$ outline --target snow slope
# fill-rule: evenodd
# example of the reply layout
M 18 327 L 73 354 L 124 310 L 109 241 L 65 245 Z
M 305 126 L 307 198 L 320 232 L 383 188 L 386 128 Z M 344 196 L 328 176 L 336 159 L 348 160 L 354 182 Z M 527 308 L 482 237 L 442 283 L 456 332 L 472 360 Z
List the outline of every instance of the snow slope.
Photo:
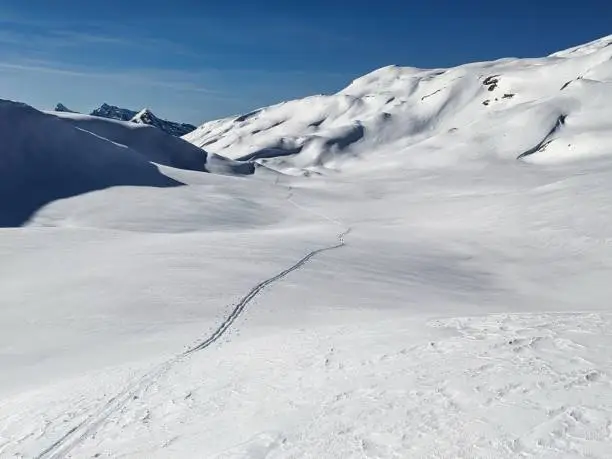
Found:
M 185 141 L 146 124 L 119 121 L 92 116 L 69 113 L 51 112 L 56 116 L 70 123 L 76 127 L 130 148 L 140 152 L 153 162 L 174 168 L 232 174 L 253 174 L 254 166 L 248 163 L 232 161 L 207 152 Z
M 455 68 L 427 70 L 393 66 L 380 69 L 358 79 L 337 94 L 327 96 L 319 95 L 264 108 L 241 116 L 207 123 L 184 138 L 210 151 L 234 158 L 260 159 L 271 167 L 287 171 L 322 171 L 388 167 L 409 163 L 414 167 L 427 167 L 485 159 L 514 161 L 518 157 L 536 163 L 566 162 L 609 155 L 611 151 L 605 146 L 611 141 L 612 123 L 606 120 L 607 106 L 612 92 L 612 35 L 590 44 L 540 59 L 504 59 L 499 61 L 469 64 Z
M 612 445 L 611 296 L 612 158 L 609 154 L 608 38 L 546 58 L 473 64 L 443 72 L 391 67 L 362 78 L 338 95 L 291 102 L 236 119 L 209 123 L 205 149 L 238 157 L 251 156 L 284 174 L 260 166 L 252 177 L 228 177 L 159 165 L 161 174 L 186 186 L 165 188 L 123 186 L 105 189 L 52 202 L 37 211 L 27 226 L 0 231 L 0 457 L 261 458 L 609 458 Z M 70 122 L 32 112 L 56 123 L 74 129 Z M 421 100 L 444 81 L 449 87 Z
M 53 112 L 49 114 L 42 113 L 26 105 L 8 101 L 0 101 L 0 123 L 3 141 L 0 150 L 0 199 L 3 203 L 0 215 L 0 227 L 18 226 L 24 223 L 42 206 L 56 200 L 114 186 L 145 186 L 164 187 L 182 184 L 160 173 L 154 163 L 168 165 L 177 168 L 236 175 L 253 174 L 254 164 L 233 161 L 213 154 L 209 154 L 187 142 L 151 127 L 68 113 Z
M 138 112 L 133 110 L 122 108 L 104 103 L 101 106 L 93 110 L 89 115 L 93 116 L 121 121 L 128 121 L 138 114 Z
M 44 114 L 28 106 L 8 101 L 0 101 L 0 125 L 2 140 L 0 148 L 0 200 L 2 207 L 0 214 L 0 227 L 17 226 L 23 223 L 39 208 L 51 201 L 113 186 L 122 185 L 167 187 L 180 184 L 163 175 L 146 158 L 136 151 L 116 144 L 65 123 L 53 116 Z

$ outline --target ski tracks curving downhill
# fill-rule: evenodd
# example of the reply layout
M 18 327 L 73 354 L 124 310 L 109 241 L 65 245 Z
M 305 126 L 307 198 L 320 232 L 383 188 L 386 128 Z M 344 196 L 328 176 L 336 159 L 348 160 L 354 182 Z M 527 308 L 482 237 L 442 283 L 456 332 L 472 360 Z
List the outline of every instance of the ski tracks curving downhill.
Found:
M 187 355 L 204 349 L 215 343 L 231 326 L 242 313 L 247 306 L 259 293 L 267 287 L 281 280 L 292 272 L 297 270 L 304 266 L 307 262 L 321 253 L 341 248 L 345 245 L 345 237 L 350 233 L 350 229 L 348 229 L 338 235 L 338 243 L 334 245 L 315 250 L 310 252 L 292 266 L 272 277 L 265 280 L 254 287 L 240 300 L 227 318 L 215 331 L 209 338 L 188 350 L 182 355 Z
M 88 437 L 94 434 L 109 418 L 143 393 L 159 378 L 174 366 L 194 353 L 206 349 L 222 338 L 249 305 L 263 290 L 280 281 L 291 273 L 300 269 L 311 260 L 322 253 L 339 249 L 346 245 L 345 237 L 351 232 L 351 227 L 345 227 L 343 223 L 339 221 L 314 211 L 297 203 L 293 199 L 293 189 L 288 186 L 289 192 L 286 200 L 296 207 L 346 229 L 337 234 L 337 243 L 332 245 L 311 251 L 295 263 L 277 274 L 260 282 L 238 301 L 230 313 L 221 324 L 209 337 L 180 354 L 156 366 L 127 386 L 79 423 L 73 427 L 52 444 L 37 455 L 35 459 L 56 459 L 64 457 Z

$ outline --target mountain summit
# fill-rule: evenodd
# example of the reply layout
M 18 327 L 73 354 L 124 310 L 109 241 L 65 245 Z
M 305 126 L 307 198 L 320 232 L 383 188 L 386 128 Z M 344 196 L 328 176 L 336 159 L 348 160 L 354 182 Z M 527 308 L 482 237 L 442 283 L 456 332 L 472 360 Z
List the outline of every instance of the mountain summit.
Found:
M 121 121 L 130 121 L 138 112 L 131 110 L 122 108 L 104 103 L 100 107 L 94 110 L 89 114 L 92 116 L 96 116 L 104 118 L 120 120 Z
M 71 113 L 76 113 L 76 112 L 68 108 L 63 104 L 62 103 L 58 103 L 55 108 L 54 111 L 58 112 Z
M 157 117 L 148 109 L 144 109 L 132 117 L 129 121 L 136 123 L 150 125 L 158 128 L 174 136 L 180 137 L 193 131 L 197 128 L 193 125 L 182 123 L 178 123 L 161 119 Z
M 139 112 L 132 110 L 123 108 L 105 103 L 91 112 L 90 115 L 102 118 L 110 119 L 127 122 L 133 122 L 139 124 L 151 125 L 173 136 L 180 137 L 193 131 L 197 128 L 192 125 L 184 123 L 179 123 L 161 119 L 156 116 L 148 109 L 144 109 Z M 78 113 L 66 107 L 63 103 L 58 103 L 54 111 L 68 113 Z

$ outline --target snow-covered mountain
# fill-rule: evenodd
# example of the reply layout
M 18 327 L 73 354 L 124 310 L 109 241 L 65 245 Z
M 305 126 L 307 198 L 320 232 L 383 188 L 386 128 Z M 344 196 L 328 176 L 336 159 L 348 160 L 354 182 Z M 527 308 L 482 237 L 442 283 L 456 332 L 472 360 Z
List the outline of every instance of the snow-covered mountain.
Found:
M 103 103 L 101 106 L 93 110 L 89 115 L 103 118 L 119 120 L 120 121 L 130 121 L 138 112 L 131 110 Z
M 63 104 L 62 103 L 58 103 L 54 109 L 54 111 L 58 112 L 69 113 L 78 113 L 75 111 L 70 109 Z
M 106 118 L 69 113 L 62 113 L 54 112 L 53 114 L 76 127 L 137 151 L 152 162 L 178 169 L 233 175 L 249 175 L 254 173 L 254 164 L 250 162 L 243 162 L 231 160 L 208 152 L 188 142 L 145 123 L 137 123 L 131 120 L 126 122 Z
M 181 184 L 161 174 L 149 160 L 136 150 L 123 146 L 82 129 L 78 129 L 54 116 L 42 113 L 24 104 L 0 100 L 0 130 L 3 139 L 0 151 L 0 227 L 15 226 L 22 224 L 37 210 L 44 205 L 55 200 L 117 185 L 148 186 L 175 186 Z
M 192 125 L 183 123 L 178 123 L 161 119 L 157 117 L 148 109 L 143 109 L 131 118 L 130 121 L 135 123 L 148 125 L 156 127 L 169 134 L 179 137 L 183 136 L 195 130 L 196 127 Z
M 99 117 L 148 125 L 155 127 L 171 135 L 179 137 L 188 134 L 197 128 L 192 125 L 184 123 L 178 123 L 171 121 L 161 119 L 157 117 L 148 109 L 144 109 L 138 112 L 132 110 L 121 108 L 103 103 L 100 107 L 91 112 L 90 115 Z
M 52 201 L 114 186 L 177 186 L 182 183 L 160 173 L 156 165 L 165 165 L 176 169 L 234 175 L 248 175 L 254 172 L 254 164 L 233 161 L 205 151 L 181 139 L 149 126 L 66 112 L 54 112 L 44 113 L 26 105 L 0 99 L 0 130 L 3 140 L 0 149 L 0 209 L 0 228 L 23 225 L 38 209 Z
M 139 112 L 103 103 L 102 105 L 91 112 L 90 115 L 97 117 L 121 121 L 127 121 L 139 124 L 149 125 L 157 128 L 173 136 L 180 137 L 191 132 L 197 128 L 191 124 L 183 123 L 178 123 L 171 121 L 161 119 L 157 117 L 148 109 L 144 109 Z M 59 102 L 53 111 L 67 113 L 77 113 Z
M 336 95 L 309 97 L 206 124 L 188 137 L 205 151 L 150 126 L 67 113 L 45 114 L 15 102 L 0 102 L 0 224 L 0 233 L 0 457 L 73 458 L 104 457 L 189 458 L 469 458 L 608 459 L 612 450 L 612 307 L 612 134 L 612 36 L 543 58 L 502 60 L 434 71 L 390 66 L 360 78 Z M 201 172 L 200 168 L 227 171 L 229 176 Z M 233 162 L 212 152 L 253 161 Z
M 264 108 L 236 117 L 206 123 L 185 137 L 190 142 L 232 158 L 255 159 L 285 171 L 346 169 L 365 161 L 376 167 L 399 162 L 419 167 L 470 161 L 480 158 L 549 163 L 574 160 L 611 154 L 607 146 L 612 139 L 612 124 L 606 115 L 612 92 L 612 35 L 571 50 L 536 59 L 502 59 L 497 61 L 467 64 L 455 68 L 426 70 L 408 67 L 386 67 L 359 78 L 337 94 L 313 96 Z

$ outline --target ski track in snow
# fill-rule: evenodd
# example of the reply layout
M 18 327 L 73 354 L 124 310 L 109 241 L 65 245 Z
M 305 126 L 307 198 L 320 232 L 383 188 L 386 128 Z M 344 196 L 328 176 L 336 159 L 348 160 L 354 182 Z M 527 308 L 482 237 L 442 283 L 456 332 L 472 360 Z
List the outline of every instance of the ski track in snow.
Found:
M 612 40 L 612 36 L 540 59 L 511 59 L 433 70 L 390 66 L 365 75 L 336 94 L 286 102 L 240 116 L 206 123 L 183 140 L 216 150 L 209 155 L 179 139 L 145 129 L 158 140 L 131 138 L 139 127 L 74 115 L 46 115 L 21 104 L 0 100 L 8 145 L 0 196 L 12 203 L 0 226 L 20 226 L 39 210 L 41 203 L 51 203 L 50 223 L 60 216 L 60 227 L 94 230 L 133 225 L 155 233 L 176 215 L 199 230 L 209 214 L 222 227 L 247 228 L 261 208 L 275 212 L 263 219 L 279 222 L 284 218 L 257 189 L 232 192 L 236 183 L 196 178 L 197 170 L 233 175 L 253 172 L 235 159 L 260 157 L 266 179 L 276 172 L 345 175 L 346 181 L 310 209 L 293 200 L 293 188 L 277 181 L 279 200 L 338 227 L 296 262 L 255 285 L 219 316 L 220 325 L 176 354 L 165 353 L 130 377 L 111 374 L 112 383 L 105 385 L 88 372 L 86 385 L 73 393 L 69 383 L 21 395 L 1 406 L 0 456 L 42 458 L 85 457 L 90 442 L 113 458 L 151 446 L 165 457 L 188 457 L 205 450 L 203 457 L 225 458 L 384 457 L 609 458 L 612 444 L 612 322 L 607 305 L 612 294 L 609 228 L 611 144 Z M 12 303 L 4 331 L 23 320 L 8 337 L 32 330 L 43 338 L 26 335 L 0 352 L 11 365 L 24 354 L 31 362 L 18 363 L 19 370 L 43 379 L 56 356 L 41 346 L 55 336 L 43 325 L 67 316 L 72 326 L 88 326 L 97 315 L 73 315 L 72 311 L 118 276 L 108 265 L 81 274 L 76 263 L 67 274 L 30 287 L 46 271 L 31 267 L 55 259 L 52 246 L 35 255 L 44 240 L 29 247 L 32 229 L 8 238 L 5 288 Z M 265 288 L 270 319 L 290 293 L 273 286 L 320 254 L 342 248 L 351 226 L 319 213 L 317 208 L 358 224 L 364 240 L 328 270 L 342 272 L 340 288 L 332 281 L 302 270 L 300 292 L 310 289 L 332 303 L 337 289 L 349 314 L 361 314 L 358 324 L 317 324 L 236 343 L 205 355 L 199 366 L 191 358 L 224 338 Z M 184 183 L 211 181 L 217 201 L 203 211 L 175 198 L 170 190 L 154 194 L 148 187 L 175 188 Z M 123 192 L 129 198 L 125 208 L 117 209 L 114 191 L 61 203 L 55 200 L 119 185 L 144 188 Z M 150 240 L 163 253 L 176 253 L 180 267 L 194 275 L 189 254 Z M 462 317 L 436 319 L 424 325 L 404 316 L 422 312 Z M 145 210 L 124 218 L 144 202 L 166 209 L 158 219 Z M 217 209 L 248 192 L 248 202 L 226 213 Z M 151 308 L 156 320 L 139 325 L 166 324 L 166 309 Z M 57 305 L 69 298 L 58 317 L 44 297 L 57 295 Z M 112 299 L 132 300 L 120 290 L 98 304 L 118 306 Z M 316 307 L 317 318 L 327 321 L 334 310 Z M 150 162 L 191 171 L 164 173 Z M 133 319 L 140 318 L 146 297 L 138 299 Z M 294 325 L 289 307 L 277 320 Z M 46 187 L 30 186 L 43 170 Z M 60 346 L 71 342 L 71 333 L 58 340 Z M 489 307 L 513 313 L 490 315 Z M 552 168 L 525 167 L 516 160 Z M 375 314 L 359 306 L 375 303 Z M 290 230 L 302 230 L 298 218 Z M 81 232 L 53 236 L 61 240 Z M 223 272 L 236 269 L 229 260 Z M 256 266 L 249 276 L 261 277 Z M 235 217 L 251 205 L 248 215 Z M 33 341 L 26 350 L 17 344 Z
M 254 286 L 246 295 L 241 298 L 231 312 L 223 322 L 208 338 L 178 355 L 156 366 L 110 399 L 100 408 L 81 422 L 69 430 L 60 438 L 36 456 L 36 459 L 55 459 L 65 457 L 73 449 L 98 430 L 112 414 L 118 411 L 134 400 L 139 398 L 138 394 L 143 393 L 160 377 L 167 372 L 176 364 L 187 358 L 193 353 L 204 350 L 218 341 L 223 337 L 241 315 L 249 304 L 265 289 L 271 285 L 280 281 L 291 273 L 298 270 L 315 257 L 325 252 L 339 249 L 346 245 L 345 237 L 351 232 L 351 228 L 347 227 L 337 235 L 338 243 L 311 251 L 288 268 Z M 341 222 L 300 205 L 292 199 L 293 193 L 292 187 L 288 187 L 289 191 L 287 201 L 299 208 L 316 216 L 340 226 L 344 226 Z
M 189 372 L 176 364 L 153 385 L 161 388 L 134 402 L 119 418 L 115 416 L 73 453 L 75 457 L 201 457 L 221 459 L 356 458 L 484 458 L 514 459 L 521 456 L 542 459 L 577 458 L 608 458 L 612 436 L 610 384 L 611 365 L 607 350 L 611 341 L 610 314 L 582 313 L 545 313 L 499 314 L 485 316 L 432 319 L 424 323 L 392 319 L 365 327 L 360 323 L 268 335 L 209 354 L 202 365 L 193 365 Z M 417 334 L 414 325 L 441 332 L 412 340 L 406 336 Z M 236 434 L 237 416 L 251 420 Z M 273 402 L 267 410 L 260 410 L 252 400 Z M 290 422 L 284 415 L 291 412 L 300 422 Z M 282 363 L 290 354 L 291 371 Z M 226 428 L 232 433 L 220 440 Z M 300 405 L 300 416 L 292 411 Z M 214 367 L 215 378 L 208 377 Z M 201 427 L 214 424 L 213 430 Z

